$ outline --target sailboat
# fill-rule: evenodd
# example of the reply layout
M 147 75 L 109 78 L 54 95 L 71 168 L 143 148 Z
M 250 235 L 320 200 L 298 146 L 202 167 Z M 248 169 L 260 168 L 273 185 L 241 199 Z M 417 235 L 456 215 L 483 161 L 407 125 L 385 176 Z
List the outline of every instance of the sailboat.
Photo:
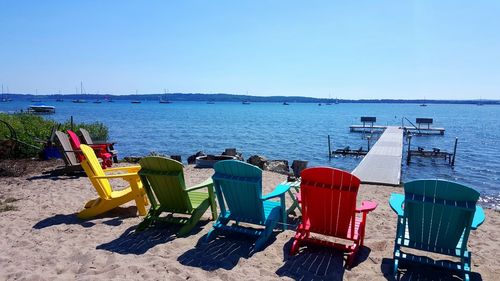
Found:
M 87 103 L 87 101 L 83 99 L 77 99 L 72 101 L 74 103 Z M 80 93 L 80 95 L 83 95 L 83 82 L 81 82 Z
M 165 89 L 164 90 L 164 97 L 162 98 L 160 98 L 159 103 L 166 104 L 168 104 L 173 103 L 167 99 L 167 93 Z
M 3 83 L 2 85 L 2 99 L 1 97 L 0 102 L 6 102 L 9 100 L 5 97 Z
M 139 100 L 132 100 L 131 103 L 135 104 L 139 104 L 142 102 Z M 135 94 L 137 97 L 137 91 L 136 89 Z
M 329 98 L 326 104 L 327 105 L 332 105 L 331 100 L 331 94 L 329 94 Z
M 425 96 L 422 104 L 419 105 L 422 107 L 426 107 L 427 105 L 425 102 Z

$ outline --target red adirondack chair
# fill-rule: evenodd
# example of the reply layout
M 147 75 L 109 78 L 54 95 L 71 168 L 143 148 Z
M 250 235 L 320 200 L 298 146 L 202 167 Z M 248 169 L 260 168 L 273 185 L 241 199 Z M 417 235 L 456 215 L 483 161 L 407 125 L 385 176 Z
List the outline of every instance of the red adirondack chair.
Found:
M 365 233 L 366 217 L 368 213 L 377 207 L 377 203 L 369 201 L 363 201 L 360 208 L 356 208 L 356 199 L 360 181 L 357 177 L 347 172 L 337 169 L 326 167 L 315 167 L 303 170 L 301 174 L 301 179 L 300 192 L 298 195 L 298 200 L 302 207 L 302 222 L 299 224 L 291 250 L 292 255 L 296 254 L 299 248 L 302 243 L 313 243 L 332 247 L 347 252 L 347 256 L 346 267 L 350 268 L 359 249 L 363 244 Z M 311 237 L 310 233 L 314 233 L 352 241 L 352 244 L 336 242 L 331 242 Z
M 94 151 L 97 157 L 102 159 L 102 168 L 104 169 L 112 166 L 112 154 L 107 151 L 107 146 L 104 144 L 100 145 L 89 145 Z M 80 150 L 80 146 L 81 144 L 79 138 L 76 134 L 76 133 L 71 130 L 67 130 L 72 148 L 75 150 Z M 84 158 L 84 155 L 81 153 L 76 153 L 76 155 L 80 163 Z

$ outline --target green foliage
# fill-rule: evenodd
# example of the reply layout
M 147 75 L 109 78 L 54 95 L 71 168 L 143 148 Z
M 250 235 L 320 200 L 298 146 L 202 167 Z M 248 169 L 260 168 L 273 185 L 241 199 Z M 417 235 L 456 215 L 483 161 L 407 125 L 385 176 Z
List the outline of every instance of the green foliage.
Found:
M 73 130 L 71 127 L 71 123 L 69 119 L 68 121 L 64 122 L 59 129 L 59 130 L 64 131 L 71 129 L 77 133 L 77 134 L 81 134 L 80 133 L 78 129 L 83 128 L 87 130 L 92 137 L 93 142 L 94 141 L 107 141 L 108 139 L 108 129 L 104 124 L 100 122 L 86 123 L 79 123 L 73 124 Z
M 60 124 L 52 120 L 46 119 L 38 115 L 19 113 L 21 114 L 8 114 L 0 113 L 0 120 L 4 121 L 10 125 L 15 131 L 15 136 L 10 131 L 8 126 L 4 123 L 0 121 L 0 141 L 15 137 L 17 141 L 17 149 L 10 155 L 17 158 L 20 157 L 30 157 L 37 156 L 42 150 L 44 146 L 50 138 L 53 127 L 61 131 L 65 131 L 71 128 L 70 120 Z M 97 122 L 91 123 L 77 123 L 73 124 L 73 130 L 78 133 L 78 128 L 84 128 L 88 130 L 91 136 L 97 140 L 107 140 L 108 136 L 108 129 L 103 123 Z

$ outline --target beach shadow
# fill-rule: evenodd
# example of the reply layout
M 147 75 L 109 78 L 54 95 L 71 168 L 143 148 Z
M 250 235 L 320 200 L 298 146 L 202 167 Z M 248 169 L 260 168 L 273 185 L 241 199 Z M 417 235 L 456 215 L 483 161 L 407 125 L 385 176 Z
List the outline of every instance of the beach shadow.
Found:
M 194 249 L 189 250 L 183 254 L 177 259 L 182 265 L 200 268 L 207 271 L 213 271 L 220 268 L 230 270 L 236 266 L 241 258 L 247 259 L 253 254 L 256 237 L 229 232 L 220 232 L 217 237 L 208 242 L 206 240 L 206 235 L 205 235 L 199 239 Z M 265 245 L 268 245 L 276 239 L 275 235 L 272 235 Z
M 30 181 L 33 180 L 49 179 L 54 181 L 63 180 L 68 180 L 77 179 L 83 176 L 87 177 L 86 176 L 86 175 L 82 170 L 81 172 L 77 171 L 70 173 L 64 173 L 64 169 L 57 169 L 55 170 L 43 172 L 41 175 L 33 176 L 26 179 Z
M 158 245 L 164 244 L 174 240 L 176 238 L 176 234 L 183 225 L 174 224 L 158 221 L 155 224 L 142 231 L 135 231 L 137 226 L 133 226 L 129 228 L 115 240 L 97 246 L 96 249 L 103 250 L 120 254 L 129 254 L 140 255 L 145 253 L 150 249 Z M 193 235 L 199 233 L 208 222 L 209 221 L 200 221 L 195 228 L 191 231 L 189 235 Z
M 463 274 L 457 271 L 451 271 L 444 269 L 436 267 L 419 265 L 420 264 L 405 262 L 401 263 L 401 260 L 399 266 L 397 279 L 393 274 L 393 267 L 394 263 L 393 259 L 383 258 L 381 265 L 381 270 L 387 280 L 398 280 L 402 281 L 419 280 L 438 280 L 463 281 Z M 470 272 L 469 275 L 471 281 L 482 281 L 482 276 L 478 273 L 474 272 Z
M 276 272 L 276 274 L 282 277 L 286 276 L 295 280 L 343 280 L 345 269 L 344 265 L 345 261 L 344 254 L 340 251 L 327 247 L 323 247 L 311 244 L 308 244 L 307 247 L 301 249 L 296 255 L 292 256 L 289 253 L 293 240 L 292 239 L 286 243 L 283 249 L 284 253 L 285 262 Z M 355 267 L 367 259 L 371 251 L 368 247 L 361 247 L 361 248 L 352 266 Z
M 36 223 L 33 227 L 35 229 L 41 229 L 57 225 L 65 224 L 66 225 L 79 225 L 83 227 L 91 227 L 96 224 L 91 220 L 104 219 L 110 219 L 102 221 L 102 223 L 112 226 L 117 226 L 123 223 L 123 219 L 129 218 L 137 216 L 137 210 L 136 206 L 130 206 L 128 207 L 118 207 L 105 213 L 87 220 L 83 220 L 77 217 L 77 213 L 69 214 L 58 214 L 48 218 L 42 220 Z
M 58 214 L 51 217 L 42 220 L 36 223 L 33 227 L 35 229 L 42 229 L 53 226 L 65 224 L 66 225 L 80 225 L 83 227 L 91 227 L 95 225 L 93 222 L 88 221 L 84 221 L 78 218 L 76 214 L 67 214 L 69 215 L 62 214 Z

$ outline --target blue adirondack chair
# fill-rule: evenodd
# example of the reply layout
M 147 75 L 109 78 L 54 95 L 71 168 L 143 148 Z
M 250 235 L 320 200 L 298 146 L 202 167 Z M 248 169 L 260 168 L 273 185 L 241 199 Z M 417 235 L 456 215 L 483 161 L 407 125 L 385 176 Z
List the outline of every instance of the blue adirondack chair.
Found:
M 223 230 L 259 236 L 254 247 L 254 251 L 259 251 L 271 235 L 278 222 L 286 222 L 285 193 L 289 190 L 289 186 L 283 185 L 278 185 L 273 192 L 262 197 L 262 170 L 255 166 L 235 160 L 218 161 L 214 166 L 215 173 L 212 177 L 221 212 L 211 231 L 207 234 L 207 241 L 215 237 L 218 231 Z M 266 228 L 258 230 L 238 226 L 239 222 L 242 222 L 263 226 Z M 269 201 L 272 198 L 279 198 L 280 202 Z M 229 221 L 235 221 L 237 224 L 228 225 Z M 283 223 L 281 229 L 285 230 Z
M 469 280 L 469 275 L 471 263 L 471 253 L 467 249 L 467 243 L 471 229 L 475 229 L 485 221 L 484 210 L 476 204 L 480 194 L 473 189 L 457 183 L 443 180 L 416 180 L 404 184 L 405 194 L 392 194 L 389 201 L 391 208 L 398 214 L 396 239 L 394 250 L 394 273 L 397 277 L 399 261 L 407 261 L 441 267 L 448 269 L 462 272 L 465 276 L 465 280 Z M 460 258 L 459 262 L 444 260 L 436 261 L 428 257 L 402 252 L 402 247 L 411 248 Z

